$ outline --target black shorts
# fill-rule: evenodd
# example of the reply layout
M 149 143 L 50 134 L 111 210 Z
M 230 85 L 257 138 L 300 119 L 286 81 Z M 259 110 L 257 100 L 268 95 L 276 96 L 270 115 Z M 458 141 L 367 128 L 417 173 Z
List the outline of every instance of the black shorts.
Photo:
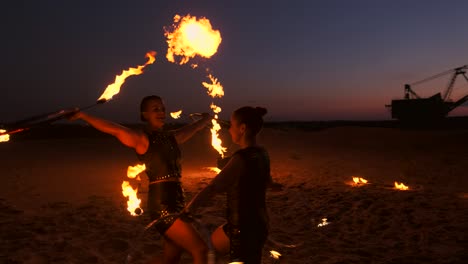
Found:
M 163 182 L 151 184 L 149 185 L 147 206 L 147 211 L 152 219 L 150 220 L 161 219 L 154 225 L 160 234 L 164 235 L 165 233 L 172 225 L 178 217 L 176 214 L 180 212 L 185 206 L 185 199 L 182 187 L 180 181 L 169 181 L 167 182 Z
M 235 226 L 229 223 L 223 225 L 223 230 L 226 235 L 230 241 L 230 249 L 229 254 L 230 258 L 230 262 L 242 262 L 248 264 L 261 264 L 262 254 L 264 244 L 265 244 L 268 233 L 268 229 L 266 225 L 249 226 L 241 228 Z

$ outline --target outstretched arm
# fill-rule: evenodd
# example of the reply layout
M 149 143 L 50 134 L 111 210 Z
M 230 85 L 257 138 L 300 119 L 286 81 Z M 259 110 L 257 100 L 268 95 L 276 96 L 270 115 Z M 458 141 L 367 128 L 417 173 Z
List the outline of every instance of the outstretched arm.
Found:
M 208 113 L 204 113 L 202 119 L 188 125 L 182 127 L 176 130 L 175 131 L 175 137 L 178 144 L 181 144 L 185 142 L 191 138 L 194 134 L 204 128 L 211 122 L 212 118 Z
M 124 145 L 135 149 L 137 153 L 141 154 L 145 153 L 148 147 L 149 142 L 147 137 L 142 131 L 134 130 L 116 123 L 96 117 L 80 111 L 79 111 L 71 117 L 70 116 L 70 120 L 75 120 L 80 119 L 86 122 L 95 128 L 100 131 L 111 135 L 117 138 Z
M 183 212 L 193 212 L 215 194 L 227 191 L 228 187 L 232 185 L 237 177 L 241 174 L 244 169 L 245 165 L 242 159 L 238 155 L 234 155 L 218 175 L 201 191 L 188 203 Z

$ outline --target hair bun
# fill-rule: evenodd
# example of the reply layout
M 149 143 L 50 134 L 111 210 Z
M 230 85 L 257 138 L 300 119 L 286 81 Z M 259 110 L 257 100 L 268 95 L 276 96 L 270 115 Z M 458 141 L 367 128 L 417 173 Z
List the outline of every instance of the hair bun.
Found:
M 263 117 L 267 112 L 267 109 L 263 107 L 255 107 L 256 112 L 260 115 L 259 116 Z

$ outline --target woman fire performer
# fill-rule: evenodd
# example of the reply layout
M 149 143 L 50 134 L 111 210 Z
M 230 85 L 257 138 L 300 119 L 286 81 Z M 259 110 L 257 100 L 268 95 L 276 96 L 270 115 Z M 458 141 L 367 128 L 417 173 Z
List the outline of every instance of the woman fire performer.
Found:
M 262 250 L 268 234 L 268 216 L 266 206 L 266 191 L 272 182 L 269 157 L 267 151 L 257 144 L 257 136 L 263 125 L 263 117 L 267 111 L 264 107 L 242 107 L 233 112 L 229 131 L 233 142 L 241 147 L 235 152 L 221 171 L 203 190 L 194 197 L 184 210 L 184 213 L 191 214 L 204 202 L 217 193 L 227 193 L 227 223 L 219 227 L 213 233 L 211 237 L 214 248 L 220 253 L 229 254 L 231 262 L 242 262 L 246 264 L 261 264 Z
M 139 159 L 145 163 L 149 184 L 147 208 L 152 220 L 160 219 L 153 225 L 164 238 L 163 263 L 178 263 L 184 249 L 192 255 L 195 264 L 206 264 L 208 247 L 191 224 L 180 219 L 177 215 L 185 206 L 184 194 L 181 185 L 181 153 L 178 145 L 183 143 L 209 124 L 212 118 L 208 113 L 202 114 L 202 119 L 173 131 L 164 131 L 163 128 L 166 115 L 164 102 L 159 96 L 151 95 L 142 99 L 140 106 L 140 118 L 146 123 L 146 127 L 143 131 L 129 128 L 79 111 L 69 119 L 74 120 L 81 119 L 100 131 L 114 136 L 124 145 L 134 149 Z

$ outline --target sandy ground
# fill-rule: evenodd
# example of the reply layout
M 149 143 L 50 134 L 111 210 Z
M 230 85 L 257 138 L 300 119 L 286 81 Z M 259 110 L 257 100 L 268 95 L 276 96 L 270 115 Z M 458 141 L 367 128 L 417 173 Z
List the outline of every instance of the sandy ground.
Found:
M 315 131 L 282 127 L 264 129 L 259 140 L 270 151 L 273 179 L 283 185 L 283 189 L 268 192 L 268 201 L 272 228 L 270 237 L 275 241 L 297 246 L 289 249 L 268 241 L 264 251 L 264 263 L 463 263 L 468 259 L 468 130 L 403 130 L 392 128 L 337 127 Z M 128 253 L 132 251 L 133 263 L 144 263 L 161 252 L 161 241 L 158 233 L 142 231 L 149 220 L 145 215 L 133 218 L 126 210 L 126 200 L 121 193 L 121 184 L 126 178 L 127 167 L 138 163 L 133 151 L 123 146 L 114 138 L 75 135 L 71 137 L 16 140 L 0 144 L 0 170 L 1 174 L 0 197 L 0 263 L 125 263 Z M 209 131 L 204 131 L 183 145 L 183 184 L 189 198 L 204 187 L 215 174 L 205 168 L 216 164 L 217 153 L 211 148 Z M 224 204 L 223 196 L 219 196 L 200 212 L 205 228 L 212 230 L 223 222 Z M 140 186 L 140 196 L 145 204 L 147 181 L 144 174 L 141 181 L 129 180 L 135 186 Z M 353 175 L 368 179 L 370 184 L 362 186 L 350 185 Z M 402 182 L 411 188 L 407 192 L 393 189 L 394 181 Z M 282 253 L 280 261 L 270 257 L 270 249 Z M 231 152 L 236 149 L 223 134 L 224 142 Z M 181 263 L 191 263 L 191 257 L 185 253 Z M 318 227 L 324 217 L 330 224 Z M 226 263 L 221 256 L 218 263 Z

